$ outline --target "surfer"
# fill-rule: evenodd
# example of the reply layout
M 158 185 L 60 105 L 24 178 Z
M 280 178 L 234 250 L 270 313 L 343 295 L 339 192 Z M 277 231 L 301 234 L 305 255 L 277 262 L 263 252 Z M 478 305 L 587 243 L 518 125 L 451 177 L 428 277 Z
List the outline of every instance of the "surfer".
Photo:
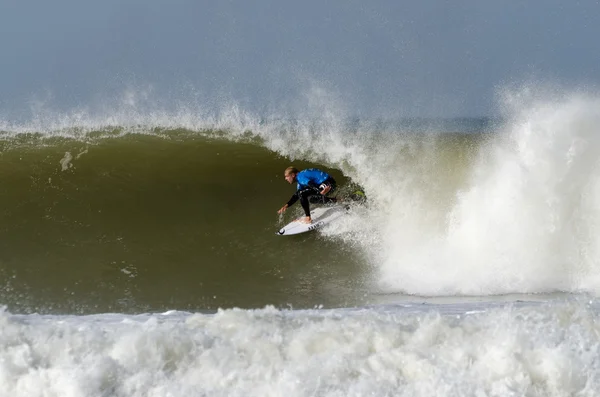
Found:
M 310 214 L 310 207 L 309 203 L 318 204 L 316 203 L 324 204 L 337 202 L 336 197 L 327 197 L 327 193 L 332 193 L 336 187 L 336 182 L 329 174 L 321 170 L 314 168 L 307 169 L 300 171 L 296 168 L 290 165 L 284 172 L 284 177 L 287 182 L 291 184 L 297 182 L 297 189 L 290 199 L 278 212 L 280 215 L 284 212 L 299 199 L 306 216 L 298 220 L 303 223 L 311 223 L 312 221 Z

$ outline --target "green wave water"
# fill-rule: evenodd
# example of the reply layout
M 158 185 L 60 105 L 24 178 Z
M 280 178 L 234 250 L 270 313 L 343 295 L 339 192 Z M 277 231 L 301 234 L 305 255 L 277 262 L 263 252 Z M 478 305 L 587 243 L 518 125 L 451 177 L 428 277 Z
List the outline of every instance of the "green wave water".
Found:
M 282 239 L 274 233 L 292 214 L 281 220 L 275 212 L 295 190 L 286 183 L 281 173 L 292 161 L 253 143 L 232 142 L 216 138 L 182 137 L 175 131 L 171 137 L 136 134 L 84 141 L 64 138 L 42 139 L 20 137 L 6 142 L 0 160 L 2 187 L 0 225 L 0 265 L 3 285 L 0 289 L 0 300 L 15 311 L 86 312 L 133 312 L 169 309 L 209 310 L 221 307 L 256 307 L 273 304 L 309 307 L 319 304 L 345 305 L 361 301 L 361 259 L 354 249 L 339 241 L 326 241 L 316 233 L 293 239 Z M 328 169 L 342 185 L 348 181 L 339 170 Z M 317 166 L 312 163 L 296 161 L 298 167 Z

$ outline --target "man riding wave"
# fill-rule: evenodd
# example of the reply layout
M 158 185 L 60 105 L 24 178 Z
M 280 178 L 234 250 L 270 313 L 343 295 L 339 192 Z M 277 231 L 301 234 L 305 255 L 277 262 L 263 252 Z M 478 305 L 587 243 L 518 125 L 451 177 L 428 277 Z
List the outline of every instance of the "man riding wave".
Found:
M 297 189 L 290 199 L 277 213 L 281 214 L 285 211 L 299 199 L 306 216 L 298 220 L 303 223 L 311 223 L 312 221 L 310 214 L 310 203 L 319 204 L 336 203 L 338 198 L 332 197 L 327 197 L 327 194 L 332 193 L 336 188 L 336 181 L 327 173 L 321 170 L 315 168 L 311 168 L 300 171 L 296 168 L 290 165 L 284 172 L 284 177 L 287 182 L 291 184 L 297 182 Z

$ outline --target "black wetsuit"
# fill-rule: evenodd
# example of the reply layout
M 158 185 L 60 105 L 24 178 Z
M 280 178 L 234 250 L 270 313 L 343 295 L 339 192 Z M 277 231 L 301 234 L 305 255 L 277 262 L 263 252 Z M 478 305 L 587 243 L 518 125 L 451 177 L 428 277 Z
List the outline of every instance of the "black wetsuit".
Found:
M 297 184 L 297 190 L 287 203 L 288 207 L 292 205 L 299 199 L 306 216 L 310 218 L 310 208 L 309 203 L 319 204 L 336 203 L 336 198 L 326 196 L 321 194 L 321 192 L 326 186 L 330 186 L 331 188 L 327 194 L 328 194 L 334 191 L 336 187 L 336 182 L 329 174 L 317 169 L 307 169 L 298 173 L 296 177 Z

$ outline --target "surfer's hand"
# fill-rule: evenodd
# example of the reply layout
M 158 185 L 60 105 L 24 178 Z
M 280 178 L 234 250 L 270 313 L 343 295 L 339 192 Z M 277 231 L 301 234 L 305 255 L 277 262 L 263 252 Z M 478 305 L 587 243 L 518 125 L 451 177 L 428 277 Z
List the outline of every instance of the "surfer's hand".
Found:
M 277 211 L 279 215 L 280 214 L 281 214 L 285 212 L 288 207 L 288 206 L 286 203 L 282 208 Z
M 331 189 L 331 186 L 327 185 L 321 190 L 320 194 L 322 195 L 326 195 Z

